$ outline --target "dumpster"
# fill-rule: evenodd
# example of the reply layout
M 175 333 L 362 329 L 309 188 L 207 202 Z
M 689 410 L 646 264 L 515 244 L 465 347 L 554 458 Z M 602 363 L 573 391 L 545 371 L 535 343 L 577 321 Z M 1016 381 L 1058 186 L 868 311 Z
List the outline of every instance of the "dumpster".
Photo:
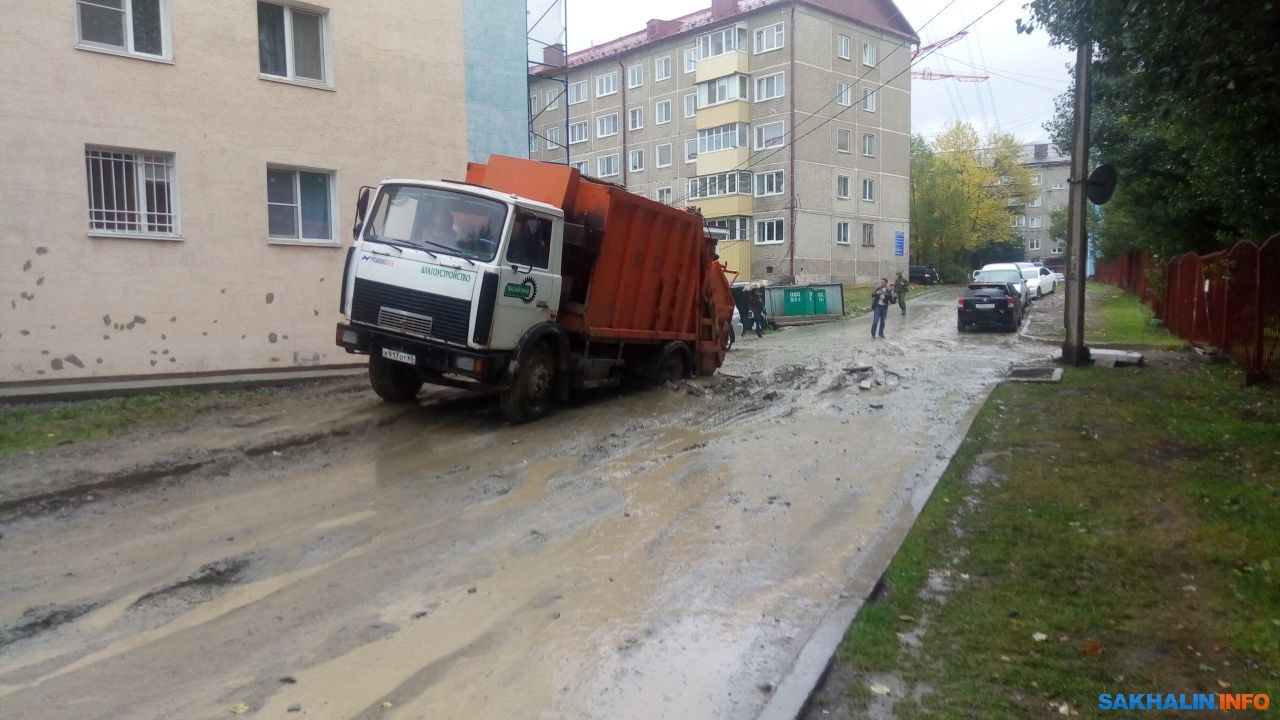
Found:
M 837 284 L 802 286 L 773 286 L 765 289 L 765 312 L 779 325 L 812 323 L 833 320 L 843 316 L 843 285 Z

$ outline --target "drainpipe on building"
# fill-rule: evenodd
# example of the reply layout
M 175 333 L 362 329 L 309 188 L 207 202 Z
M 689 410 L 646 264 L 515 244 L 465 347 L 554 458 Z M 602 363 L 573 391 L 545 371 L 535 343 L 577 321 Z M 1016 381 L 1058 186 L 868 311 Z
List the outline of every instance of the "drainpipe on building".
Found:
M 628 188 L 629 158 L 627 145 L 629 122 L 629 109 L 627 105 L 627 93 L 628 81 L 626 68 L 623 62 L 619 60 L 619 79 L 621 98 L 620 127 L 622 147 L 620 157 L 622 180 L 622 185 Z
M 792 0 L 790 7 L 790 21 L 788 25 L 789 70 L 787 79 L 789 102 L 790 128 L 792 135 L 789 151 L 789 174 L 788 184 L 791 189 L 789 196 L 790 209 L 788 230 L 790 246 L 789 282 L 795 283 L 796 223 L 797 193 L 795 132 L 796 124 L 796 97 L 795 28 L 796 2 Z

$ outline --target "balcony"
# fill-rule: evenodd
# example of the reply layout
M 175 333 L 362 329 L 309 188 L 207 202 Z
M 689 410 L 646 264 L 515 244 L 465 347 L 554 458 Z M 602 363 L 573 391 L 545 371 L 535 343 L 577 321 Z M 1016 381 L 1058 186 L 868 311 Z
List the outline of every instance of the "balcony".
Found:
M 702 130 L 729 124 L 741 122 L 745 123 L 750 122 L 750 104 L 744 100 L 732 100 L 723 103 L 699 109 L 696 114 L 696 129 Z
M 700 208 L 704 217 L 709 218 L 732 216 L 748 216 L 753 214 L 753 196 L 742 194 L 692 200 L 688 204 Z
M 749 74 L 749 53 L 738 51 L 724 53 L 720 55 L 699 60 L 696 64 L 695 77 L 695 83 L 706 82 L 737 73 Z
M 743 147 L 722 150 L 701 154 L 697 157 L 695 174 L 698 176 L 713 175 L 744 168 L 750 155 L 750 148 Z

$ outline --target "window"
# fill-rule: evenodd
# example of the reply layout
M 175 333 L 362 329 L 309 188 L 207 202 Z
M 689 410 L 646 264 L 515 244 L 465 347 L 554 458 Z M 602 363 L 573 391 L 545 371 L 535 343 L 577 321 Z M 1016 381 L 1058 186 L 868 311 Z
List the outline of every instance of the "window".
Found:
M 550 253 L 553 222 L 549 219 L 518 210 L 513 221 L 513 230 L 506 257 L 508 262 L 515 265 L 546 269 L 550 267 Z
M 749 137 L 749 126 L 745 123 L 733 123 L 698 131 L 697 137 L 698 143 L 698 154 L 700 155 L 726 149 L 741 147 L 748 147 Z
M 332 173 L 294 170 L 267 167 L 268 232 L 270 240 L 292 240 L 331 243 L 335 240 L 332 230 Z
M 557 89 L 552 89 L 545 92 L 545 100 L 544 109 L 548 111 L 556 109 L 559 107 L 559 103 L 561 91 Z
M 757 173 L 755 177 L 755 196 L 759 197 L 779 195 L 783 194 L 784 190 L 784 172 L 780 170 L 771 172 Z
M 1029 228 L 1034 229 L 1041 229 L 1043 226 L 1043 218 L 1039 216 L 1034 216 L 1029 219 Z
M 850 231 L 850 223 L 846 221 L 841 221 L 836 223 L 836 243 L 842 245 L 849 245 L 850 241 L 849 233 Z
M 1042 207 L 1043 203 L 1043 199 L 1042 196 L 1037 196 L 1029 203 L 1029 207 L 1036 208 Z
M 737 74 L 698 84 L 698 107 L 702 108 L 735 100 L 748 100 L 749 80 L 746 75 Z
M 112 233 L 176 238 L 179 232 L 175 166 L 173 154 L 128 150 L 112 150 L 86 147 L 86 172 L 88 193 L 89 233 Z
M 836 129 L 836 144 L 838 152 L 851 153 L 852 131 L 847 129 Z
M 876 135 L 868 133 L 862 135 L 862 155 L 870 157 L 875 157 L 877 152 L 876 143 Z
M 669 143 L 658 145 L 655 150 L 656 158 L 656 166 L 660 168 L 670 167 L 673 163 L 672 154 L 672 145 Z
M 641 64 L 631 66 L 627 68 L 628 88 L 636 88 L 644 85 L 644 66 Z
M 1031 186 L 1041 186 L 1043 183 L 1043 174 L 1033 174 L 1031 180 Z
M 696 138 L 685 140 L 684 153 L 685 163 L 692 163 L 697 159 L 698 142 Z
M 1065 188 L 1065 184 L 1061 182 L 1054 182 L 1052 186 L 1052 190 L 1061 190 Z
M 664 204 L 670 204 L 672 200 L 672 187 L 661 187 L 657 189 L 656 196 L 657 201 Z
M 862 241 L 861 243 L 863 247 L 874 247 L 875 243 L 875 229 L 874 224 L 862 224 Z
M 547 149 L 552 150 L 558 149 L 563 147 L 560 143 L 560 127 L 556 126 L 551 126 L 546 129 Z
M 570 145 L 582 143 L 588 141 L 589 137 L 588 125 L 588 121 L 581 121 L 570 124 L 568 128 L 568 139 Z
M 872 67 L 876 66 L 878 59 L 878 50 L 877 45 L 868 42 L 864 42 L 862 48 L 862 60 L 863 64 Z
M 745 51 L 747 44 L 748 31 L 746 27 L 739 25 L 725 28 L 698 36 L 696 40 L 697 58 L 704 59 L 736 51 Z
M 851 56 L 851 37 L 841 34 L 837 36 L 836 51 L 838 57 L 842 59 L 849 60 Z
M 1028 249 L 1033 251 L 1037 251 L 1041 249 L 1041 240 L 1038 238 L 1032 238 L 1028 240 Z
M 846 106 L 851 106 L 852 102 L 852 86 L 848 83 L 836 82 L 836 101 L 839 105 Z
M 166 59 L 170 58 L 168 16 L 168 0 L 77 0 L 78 43 L 82 47 L 107 50 L 141 57 Z
M 863 87 L 862 107 L 865 111 L 872 112 L 876 111 L 876 91 L 872 89 Z
M 779 121 L 756 126 L 755 131 L 755 150 L 759 150 L 776 147 L 780 147 L 784 144 L 785 128 L 784 122 Z
M 784 73 L 777 73 L 756 79 L 756 101 L 758 102 L 781 97 L 785 95 L 785 77 Z
M 721 229 L 727 231 L 727 235 L 726 240 L 744 240 L 749 239 L 749 229 L 751 220 L 749 217 L 737 216 L 708 220 L 704 223 L 707 227 Z
M 685 73 L 692 73 L 696 71 L 697 52 L 696 48 L 685 50 L 683 55 L 684 61 L 683 65 Z
M 538 150 L 538 137 L 534 132 L 530 131 L 528 134 L 528 152 L 530 156 Z
M 535 117 L 538 113 L 538 98 L 536 93 L 529 95 L 529 117 Z
M 260 69 L 262 75 L 306 82 L 329 83 L 327 15 L 294 7 L 262 2 L 257 2 Z
M 618 93 L 618 76 L 616 71 L 608 74 L 596 77 L 596 97 L 602 97 L 612 95 Z
M 755 31 L 755 53 L 757 54 L 779 49 L 784 46 L 784 27 L 781 22 L 772 26 Z
M 785 229 L 784 219 L 775 219 L 756 221 L 756 227 L 755 244 L 779 244 L 785 241 Z
M 666 80 L 670 78 L 672 73 L 672 60 L 670 56 L 659 58 L 654 61 L 654 82 Z
M 1062 210 L 1063 208 L 1064 207 L 1060 204 L 1055 204 L 1057 203 L 1050 205 L 1050 212 Z
M 664 100 L 655 104 L 655 124 L 661 125 L 666 124 L 671 122 L 671 100 Z
M 1051 249 L 1051 254 L 1056 255 L 1063 255 L 1065 248 L 1061 243 L 1055 243 Z
M 582 175 L 590 175 L 590 161 L 579 161 L 570 163 L 570 166 L 578 170 Z
M 597 164 L 597 176 L 602 178 L 607 177 L 619 175 L 619 154 L 611 154 L 598 158 Z
M 644 170 L 644 149 L 637 149 L 629 151 L 629 171 L 635 172 Z
M 1010 227 L 1018 228 L 1026 226 L 1026 216 L 1022 215 L 1010 215 Z
M 862 200 L 873 202 L 875 201 L 875 181 L 872 179 L 862 179 Z
M 628 130 L 638 130 L 644 128 L 644 110 L 643 106 L 638 108 L 633 108 L 628 111 Z
M 690 199 L 720 197 L 738 194 L 751 195 L 751 172 L 730 172 L 688 179 L 686 197 Z
M 596 123 L 596 134 L 597 138 L 601 138 L 615 135 L 619 133 L 618 116 L 617 112 L 611 114 L 602 116 L 597 118 Z
M 837 176 L 836 189 L 836 195 L 838 199 L 849 199 L 850 193 L 850 176 L 845 176 Z
M 698 93 L 692 93 L 684 96 L 684 118 L 691 118 L 695 117 L 698 105 Z
M 587 101 L 587 82 L 584 80 L 568 85 L 567 91 L 568 101 L 568 105 L 574 105 Z

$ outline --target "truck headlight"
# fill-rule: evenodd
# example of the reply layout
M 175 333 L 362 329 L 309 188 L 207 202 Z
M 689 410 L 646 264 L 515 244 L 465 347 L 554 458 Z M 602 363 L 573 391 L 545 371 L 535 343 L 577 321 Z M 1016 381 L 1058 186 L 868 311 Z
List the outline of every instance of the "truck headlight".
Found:
M 458 355 L 454 357 L 454 367 L 459 370 L 466 372 L 475 372 L 477 364 L 475 357 Z
M 356 331 L 348 329 L 344 329 L 341 335 L 343 344 L 352 345 L 358 344 L 359 340 L 359 336 Z

